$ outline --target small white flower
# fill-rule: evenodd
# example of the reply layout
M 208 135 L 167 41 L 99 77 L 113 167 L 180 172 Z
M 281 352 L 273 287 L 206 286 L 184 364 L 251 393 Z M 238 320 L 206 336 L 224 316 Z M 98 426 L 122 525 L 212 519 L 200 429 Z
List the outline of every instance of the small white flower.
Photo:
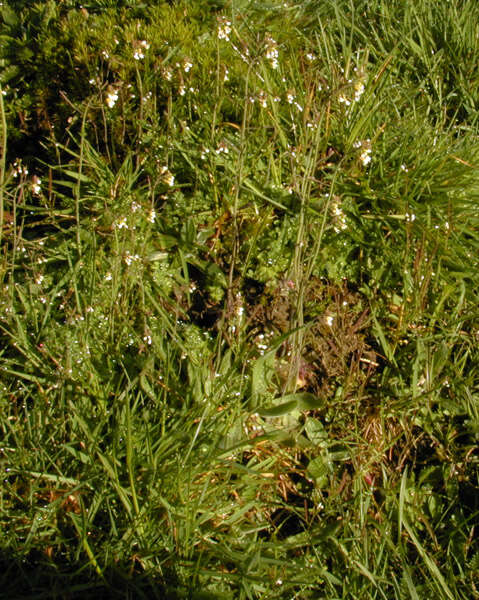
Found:
M 32 181 L 32 193 L 35 195 L 39 195 L 41 191 L 41 180 L 38 176 L 33 176 Z
M 173 76 L 173 75 L 172 71 L 170 67 L 164 67 L 162 71 L 162 75 L 167 81 L 171 81 Z
M 355 85 L 354 87 L 355 91 L 354 95 L 354 99 L 357 103 L 361 97 L 364 92 L 365 88 L 364 84 L 360 81 L 358 81 Z
M 136 60 L 140 60 L 144 58 L 144 55 L 141 49 L 136 49 L 133 55 L 134 59 Z
M 371 149 L 366 149 L 361 153 L 360 157 L 361 163 L 362 161 L 363 166 L 367 166 L 371 161 Z
M 232 30 L 231 27 L 231 23 L 227 18 L 223 16 L 218 19 L 218 27 L 217 34 L 219 39 L 223 39 L 224 40 L 229 41 L 229 36 Z
M 128 229 L 128 226 L 126 217 L 124 217 L 113 225 L 117 229 L 124 229 L 122 228 Z
M 105 281 L 110 281 L 112 280 L 112 276 L 111 272 L 107 272 L 104 278 Z
M 279 65 L 278 58 L 279 54 L 277 44 L 277 42 L 268 34 L 265 39 L 266 45 L 266 51 L 265 53 L 266 57 L 270 62 L 273 69 L 277 69 Z
M 21 164 L 21 159 L 18 159 L 14 162 L 13 167 L 14 171 L 13 173 L 13 177 L 15 178 L 20 175 L 20 176 L 24 176 L 28 175 L 29 172 L 27 167 Z
M 229 149 L 225 142 L 223 140 L 218 146 L 218 147 L 216 150 L 216 154 L 220 154 L 223 153 L 227 154 L 229 153 Z
M 148 215 L 148 220 L 150 223 L 154 223 L 156 218 L 156 213 L 154 209 L 151 209 Z
M 44 276 L 41 274 L 40 274 L 36 277 L 35 282 L 37 285 L 41 285 L 41 284 L 44 280 Z
M 129 266 L 135 261 L 138 261 L 140 258 L 141 257 L 137 254 L 133 255 L 128 251 L 126 251 L 124 258 L 125 263 Z
M 333 216 L 334 223 L 333 228 L 336 234 L 341 232 L 339 231 L 345 230 L 347 227 L 346 217 L 339 203 L 339 198 L 335 199 L 331 204 L 331 209 Z
M 175 179 L 174 175 L 172 174 L 166 166 L 163 166 L 160 171 L 160 175 L 162 176 L 163 180 L 167 185 L 171 187 L 174 185 Z
M 106 103 L 109 108 L 113 108 L 116 103 L 118 99 L 118 94 L 117 90 L 110 88 L 108 92 L 107 93 L 106 99 Z
M 183 64 L 183 68 L 185 72 L 189 72 L 191 69 L 193 65 L 193 63 L 188 59 L 184 59 Z
M 326 324 L 330 327 L 332 327 L 334 319 L 334 317 L 330 315 L 327 315 L 325 319 Z
M 186 93 L 186 89 L 184 85 L 180 85 L 178 92 L 180 96 L 184 96 Z
M 370 139 L 367 139 L 363 141 L 357 141 L 352 145 L 356 149 L 362 149 L 359 159 L 364 166 L 368 166 L 372 159 L 371 156 L 372 152 L 371 143 Z
M 286 97 L 288 103 L 292 105 L 295 100 L 295 95 L 292 91 L 288 91 Z

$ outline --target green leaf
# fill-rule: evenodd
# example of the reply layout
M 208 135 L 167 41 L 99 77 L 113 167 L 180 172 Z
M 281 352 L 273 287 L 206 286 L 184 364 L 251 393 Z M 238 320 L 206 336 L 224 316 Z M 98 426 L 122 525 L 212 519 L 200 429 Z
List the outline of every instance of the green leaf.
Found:
M 324 456 L 319 456 L 313 459 L 308 465 L 307 470 L 310 476 L 315 480 L 315 484 L 320 488 L 324 487 L 328 484 L 329 480 L 329 475 L 331 470 L 331 466 L 328 455 Z
M 290 400 L 292 401 L 285 402 L 279 405 L 268 408 L 259 408 L 257 411 L 260 416 L 265 417 L 277 417 L 282 416 L 291 412 L 297 408 L 297 400 Z
M 318 397 L 313 394 L 305 392 L 294 394 L 298 401 L 298 407 L 301 410 L 316 410 L 322 408 L 324 405 L 324 401 Z
M 13 28 L 20 26 L 20 21 L 18 17 L 16 12 L 7 5 L 3 5 L 1 11 L 2 18 L 5 24 Z
M 312 418 L 307 418 L 305 422 L 305 429 L 307 436 L 312 443 L 316 445 L 323 443 L 328 439 L 328 435 L 322 423 L 316 419 Z

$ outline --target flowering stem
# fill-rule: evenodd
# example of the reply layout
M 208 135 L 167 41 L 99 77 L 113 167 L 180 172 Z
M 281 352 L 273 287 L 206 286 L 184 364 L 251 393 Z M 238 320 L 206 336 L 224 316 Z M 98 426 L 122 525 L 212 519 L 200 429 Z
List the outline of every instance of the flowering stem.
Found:
M 1 146 L 0 169 L 0 248 L 1 246 L 3 232 L 4 212 L 4 206 L 3 197 L 5 174 L 5 167 L 7 147 L 7 126 L 5 113 L 3 99 L 3 90 L 0 84 L 0 106 L 1 132 Z

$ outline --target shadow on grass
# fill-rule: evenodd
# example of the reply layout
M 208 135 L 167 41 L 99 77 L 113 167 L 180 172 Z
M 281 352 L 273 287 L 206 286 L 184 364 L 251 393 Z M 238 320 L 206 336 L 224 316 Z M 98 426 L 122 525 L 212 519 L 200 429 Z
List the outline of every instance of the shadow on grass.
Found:
M 195 595 L 180 585 L 173 573 L 166 574 L 162 577 L 137 572 L 130 575 L 127 568 L 123 569 L 119 565 L 109 569 L 101 578 L 89 565 L 77 564 L 57 564 L 42 556 L 31 555 L 27 558 L 12 557 L 4 550 L 0 550 L 0 599 L 11 600 L 56 599 L 60 600 L 119 599 L 155 599 L 170 600 L 207 598 L 201 592 Z

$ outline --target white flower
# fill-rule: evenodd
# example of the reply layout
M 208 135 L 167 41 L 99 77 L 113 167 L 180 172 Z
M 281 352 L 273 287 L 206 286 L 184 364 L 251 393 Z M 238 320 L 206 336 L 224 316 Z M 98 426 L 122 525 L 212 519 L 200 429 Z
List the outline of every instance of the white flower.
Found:
M 184 59 L 183 64 L 183 68 L 185 72 L 189 72 L 191 69 L 193 65 L 193 63 L 188 59 Z
M 123 217 L 121 220 L 114 224 L 114 227 L 117 229 L 124 229 L 122 228 L 128 229 L 128 226 L 126 217 Z
M 229 149 L 225 142 L 223 140 L 218 146 L 218 147 L 216 150 L 216 154 L 220 154 L 223 153 L 227 154 L 229 153 Z
M 109 108 L 113 108 L 116 103 L 118 99 L 118 94 L 117 90 L 110 88 L 108 92 L 107 91 L 106 103 Z
M 32 193 L 35 195 L 39 195 L 41 191 L 41 180 L 38 176 L 33 176 L 32 181 Z
M 286 97 L 288 103 L 292 105 L 295 100 L 295 95 L 292 91 L 288 91 Z
M 134 59 L 136 60 L 140 60 L 144 58 L 144 55 L 141 49 L 136 49 L 133 55 Z
M 361 153 L 360 157 L 361 163 L 362 161 L 363 166 L 367 166 L 371 161 L 371 149 L 369 148 L 370 149 L 366 149 Z
M 140 256 L 137 254 L 133 255 L 128 251 L 126 251 L 124 258 L 125 263 L 129 266 L 135 261 L 136 261 L 140 260 Z
M 277 69 L 279 65 L 278 58 L 279 54 L 277 44 L 277 42 L 268 34 L 265 39 L 266 45 L 266 57 L 270 62 L 273 69 Z
M 171 187 L 174 185 L 175 179 L 174 175 L 172 174 L 166 166 L 162 166 L 160 173 L 162 176 L 163 180 L 167 185 Z
M 20 176 L 24 176 L 28 175 L 28 171 L 29 172 L 27 167 L 22 165 L 21 163 L 21 159 L 18 159 L 14 162 L 13 167 L 14 171 L 13 173 L 13 177 L 15 178 L 20 175 Z
M 218 27 L 217 34 L 219 39 L 223 39 L 227 41 L 229 41 L 229 35 L 232 31 L 231 27 L 231 23 L 227 18 L 223 16 L 218 19 Z
M 331 209 L 333 216 L 334 225 L 333 226 L 335 233 L 339 233 L 341 231 L 346 229 L 347 227 L 346 217 L 339 203 L 339 197 L 335 197 L 334 201 L 331 204 Z
M 171 68 L 169 67 L 165 67 L 162 71 L 162 75 L 167 81 L 171 81 L 172 79 L 173 74 Z
M 148 216 L 148 221 L 152 223 L 154 223 L 156 218 L 156 213 L 154 209 L 151 209 Z
M 371 143 L 370 138 L 363 141 L 356 141 L 352 146 L 357 149 L 362 149 L 359 159 L 363 165 L 363 166 L 367 166 L 372 160 L 371 156 L 372 152 Z
M 365 88 L 364 84 L 360 81 L 358 81 L 355 85 L 354 87 L 355 91 L 354 95 L 354 99 L 357 103 L 361 97 L 365 89 Z

